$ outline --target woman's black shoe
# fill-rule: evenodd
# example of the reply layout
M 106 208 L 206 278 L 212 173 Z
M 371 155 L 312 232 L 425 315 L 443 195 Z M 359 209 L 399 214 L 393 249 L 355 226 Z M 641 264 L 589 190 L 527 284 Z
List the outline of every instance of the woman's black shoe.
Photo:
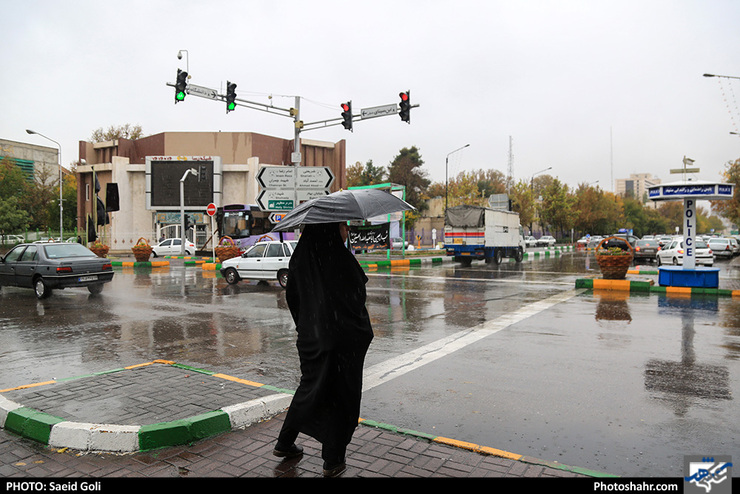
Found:
M 330 465 L 326 462 L 324 462 L 323 469 L 323 473 L 324 477 L 336 477 L 342 474 L 346 469 L 346 463 L 342 462 L 334 465 Z
M 289 448 L 285 448 L 280 445 L 276 445 L 273 451 L 273 455 L 278 457 L 291 458 L 297 457 L 303 455 L 303 447 L 298 446 L 294 443 Z

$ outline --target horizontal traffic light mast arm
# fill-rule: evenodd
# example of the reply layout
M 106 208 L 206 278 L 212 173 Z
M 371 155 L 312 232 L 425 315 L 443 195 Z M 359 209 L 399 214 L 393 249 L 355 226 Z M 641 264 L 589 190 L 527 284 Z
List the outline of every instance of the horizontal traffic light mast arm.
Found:
M 343 124 L 343 119 L 340 117 L 314 122 L 304 123 L 302 130 L 314 130 Z M 357 122 L 365 120 L 369 120 L 386 116 L 397 116 L 401 109 L 397 109 L 395 113 L 368 117 L 364 117 L 360 114 L 353 115 L 352 122 Z M 412 108 L 416 108 L 420 106 L 418 103 L 410 106 Z
M 294 113 L 293 109 L 282 108 L 269 105 L 264 103 L 254 102 L 242 99 L 236 98 L 235 103 L 239 106 L 244 106 L 253 109 L 267 112 L 268 113 L 279 114 L 286 116 L 293 117 Z M 211 93 L 208 95 L 198 93 L 200 92 L 189 91 L 190 85 L 186 89 L 186 93 L 190 95 L 216 101 L 226 102 L 226 95 L 220 94 L 215 89 L 205 88 Z M 175 84 L 170 83 L 166 83 L 167 86 L 175 87 Z

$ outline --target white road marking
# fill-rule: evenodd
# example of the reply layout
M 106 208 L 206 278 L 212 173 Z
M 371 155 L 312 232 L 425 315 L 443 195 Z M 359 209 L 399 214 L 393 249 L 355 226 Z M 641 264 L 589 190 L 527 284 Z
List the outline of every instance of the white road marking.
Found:
M 459 332 L 370 367 L 365 370 L 363 381 L 363 390 L 366 391 L 421 367 L 500 331 L 533 315 L 537 314 L 571 298 L 584 291 L 583 289 L 572 289 L 563 291 L 548 298 L 527 305 L 513 312 L 505 314 L 464 331 Z

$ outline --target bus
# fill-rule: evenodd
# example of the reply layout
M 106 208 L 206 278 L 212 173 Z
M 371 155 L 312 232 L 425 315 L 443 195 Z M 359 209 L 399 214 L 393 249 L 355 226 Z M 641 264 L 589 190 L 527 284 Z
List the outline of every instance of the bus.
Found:
M 230 204 L 217 208 L 216 221 L 218 236 L 218 241 L 225 236 L 231 237 L 240 250 L 244 250 L 259 241 L 272 240 L 294 240 L 294 232 L 270 232 L 275 227 L 270 220 L 271 212 L 263 211 L 257 205 L 243 204 Z

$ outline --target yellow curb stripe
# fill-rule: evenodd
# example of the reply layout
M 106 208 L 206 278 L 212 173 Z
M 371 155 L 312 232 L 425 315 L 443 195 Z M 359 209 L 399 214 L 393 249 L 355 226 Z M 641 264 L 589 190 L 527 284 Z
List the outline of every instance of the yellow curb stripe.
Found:
M 238 378 L 223 374 L 217 373 L 212 376 L 217 377 L 227 380 L 247 385 L 258 387 L 263 387 L 264 384 Z
M 43 382 L 28 384 L 19 386 L 12 388 L 4 389 L 0 390 L 0 393 L 5 392 L 16 390 L 26 389 L 51 384 L 53 384 L 57 382 L 56 380 L 50 380 L 52 381 L 47 381 Z
M 176 363 L 173 361 L 161 359 L 156 359 L 151 363 L 159 363 L 171 365 L 173 365 Z
M 472 443 L 461 441 L 443 437 L 437 437 L 432 440 L 435 442 L 473 451 L 497 456 L 514 460 L 518 460 L 522 458 L 522 455 L 512 453 L 497 449 L 496 448 L 484 447 Z
M 149 362 L 145 363 L 137 364 L 126 367 L 124 367 L 124 369 L 129 370 L 137 368 L 142 367 L 148 366 L 153 364 L 153 362 Z

